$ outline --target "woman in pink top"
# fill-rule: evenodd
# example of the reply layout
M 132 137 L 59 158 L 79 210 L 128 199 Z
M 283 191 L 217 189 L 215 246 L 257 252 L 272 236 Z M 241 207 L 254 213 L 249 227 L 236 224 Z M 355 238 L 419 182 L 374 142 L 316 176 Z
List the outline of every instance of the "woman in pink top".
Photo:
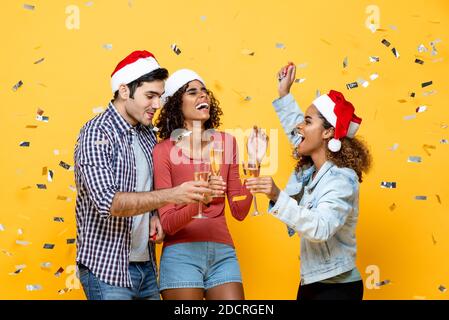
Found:
M 156 123 L 161 141 L 154 149 L 153 155 L 154 163 L 154 181 L 156 190 L 170 188 L 191 180 L 194 176 L 195 162 L 208 158 L 211 145 L 220 140 L 223 144 L 223 163 L 220 170 L 220 176 L 210 176 L 209 183 L 216 197 L 208 196 L 202 206 L 205 219 L 193 219 L 198 213 L 199 204 L 181 205 L 170 204 L 159 209 L 162 226 L 166 234 L 160 265 L 160 291 L 164 299 L 204 299 L 211 300 L 234 299 L 244 299 L 244 293 L 239 265 L 231 236 L 226 223 L 225 213 L 225 194 L 228 200 L 233 217 L 240 221 L 246 218 L 251 205 L 252 195 L 242 184 L 239 176 L 238 151 L 235 138 L 228 134 L 213 130 L 219 126 L 222 113 L 218 102 L 210 91 L 206 89 L 204 80 L 192 70 L 182 69 L 174 73 L 166 82 L 163 107 Z

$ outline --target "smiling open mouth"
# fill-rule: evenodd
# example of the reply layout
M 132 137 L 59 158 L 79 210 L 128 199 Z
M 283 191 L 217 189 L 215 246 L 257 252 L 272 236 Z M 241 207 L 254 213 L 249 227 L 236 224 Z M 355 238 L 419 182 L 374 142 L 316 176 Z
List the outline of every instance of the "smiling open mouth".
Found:
M 209 109 L 209 105 L 206 103 L 202 103 L 196 106 L 197 111 L 198 110 Z

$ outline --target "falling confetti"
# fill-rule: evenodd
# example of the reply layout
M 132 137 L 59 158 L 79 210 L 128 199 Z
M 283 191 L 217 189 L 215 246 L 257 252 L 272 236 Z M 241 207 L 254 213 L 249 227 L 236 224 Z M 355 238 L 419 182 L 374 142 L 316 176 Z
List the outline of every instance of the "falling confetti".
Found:
M 176 44 L 172 44 L 171 47 L 171 48 L 176 55 L 177 55 L 181 54 L 181 50 L 180 49 Z
M 34 62 L 34 64 L 38 64 L 42 63 L 45 59 L 46 58 L 42 58 Z
M 416 115 L 407 115 L 409 116 L 404 116 L 404 120 L 412 120 L 416 118 Z
M 46 184 L 36 184 L 37 188 L 40 189 L 47 189 Z
M 346 84 L 346 86 L 348 90 L 351 89 L 356 88 L 358 87 L 358 83 L 356 82 L 351 82 L 353 83 Z
M 29 291 L 34 291 L 41 290 L 43 289 L 41 285 L 37 284 L 33 285 L 26 285 L 26 290 Z
M 0 225 L 0 231 L 5 231 L 5 229 L 3 225 L 1 223 Z
M 54 216 L 53 221 L 58 222 L 64 222 L 64 218 L 62 217 L 55 217 Z
M 443 293 L 447 291 L 446 287 L 442 285 L 441 285 L 438 287 L 439 291 L 443 292 Z
M 437 242 L 433 234 L 432 235 L 432 241 L 435 246 L 437 243 Z
M 418 163 L 422 162 L 422 158 L 419 156 L 409 156 L 408 158 L 408 162 Z
M 418 107 L 417 106 L 416 111 L 417 113 L 421 113 L 426 111 L 427 110 L 427 106 L 423 105 Z
M 95 114 L 99 114 L 105 111 L 106 110 L 102 107 L 97 107 L 93 108 L 93 113 Z
M 112 50 L 113 46 L 112 44 L 103 44 L 103 46 L 102 47 L 107 50 Z
M 14 92 L 16 91 L 23 86 L 23 82 L 21 79 L 19 82 L 14 85 L 12 89 Z
M 240 52 L 244 55 L 254 56 L 255 52 L 251 50 L 248 49 L 244 49 Z
M 57 277 L 61 277 L 59 276 L 64 272 L 64 268 L 60 267 L 55 273 L 54 275 Z
M 276 43 L 276 48 L 281 49 L 285 49 L 286 48 L 284 44 L 282 43 Z
M 441 139 L 440 142 L 442 144 L 448 144 L 449 143 L 447 139 Z
M 301 78 L 299 79 L 295 79 L 295 83 L 302 83 L 307 79 L 305 78 Z
M 418 47 L 418 52 L 421 53 L 427 52 L 429 50 L 423 45 L 425 44 L 420 44 Z
M 374 81 L 375 80 L 380 76 L 376 73 L 374 73 L 370 75 L 370 80 Z
M 425 145 L 423 145 L 423 149 L 427 154 L 428 156 L 432 156 L 431 155 L 429 151 L 429 149 L 434 150 L 436 149 L 436 146 L 432 145 L 423 144 Z
M 23 7 L 24 9 L 33 11 L 35 8 L 35 6 L 33 5 L 28 4 L 24 4 Z
M 388 40 L 384 39 L 380 42 L 383 44 L 387 47 L 389 47 L 391 44 Z
M 45 243 L 47 244 L 44 244 L 43 248 L 46 249 L 52 249 L 56 246 L 53 244 Z
M 391 50 L 393 54 L 394 54 L 397 59 L 398 57 L 399 59 L 400 55 L 396 48 L 392 48 Z
M 393 204 L 389 206 L 390 211 L 394 211 L 396 207 L 396 205 L 394 202 Z
M 69 239 L 67 239 L 66 242 L 68 244 L 74 244 L 76 240 L 77 239 L 71 238 Z
M 347 68 L 348 66 L 348 57 L 345 57 L 343 61 L 343 68 Z
M 415 63 L 422 65 L 424 64 L 424 61 L 416 58 L 415 61 Z
M 22 147 L 29 147 L 30 146 L 30 142 L 24 141 L 22 142 L 20 142 L 19 146 Z
M 26 246 L 30 244 L 31 244 L 31 242 L 22 240 L 16 240 L 16 244 L 24 246 Z
M 376 283 L 376 286 L 380 287 L 381 286 L 387 285 L 388 284 L 392 282 L 389 280 L 383 280 L 383 281 Z
M 381 188 L 386 188 L 391 189 L 396 188 L 396 182 L 388 182 L 382 181 L 381 184 Z
M 439 204 L 442 204 L 440 196 L 437 194 L 436 193 L 436 197 Z
M 423 88 L 429 86 L 433 84 L 433 81 L 427 81 L 429 82 L 425 82 L 421 84 L 422 89 Z
M 427 196 L 423 196 L 422 195 L 418 196 L 415 196 L 415 200 L 427 200 Z
M 60 161 L 59 166 L 63 167 L 64 169 L 68 170 L 72 167 L 70 165 L 62 161 Z
M 380 60 L 381 59 L 377 56 L 370 56 L 369 59 L 370 62 L 375 63 L 379 62 Z

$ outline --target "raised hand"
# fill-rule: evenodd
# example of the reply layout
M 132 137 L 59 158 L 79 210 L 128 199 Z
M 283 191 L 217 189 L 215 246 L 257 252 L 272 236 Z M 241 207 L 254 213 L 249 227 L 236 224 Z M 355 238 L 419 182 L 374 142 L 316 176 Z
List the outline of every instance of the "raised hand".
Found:
M 279 97 L 281 98 L 288 94 L 289 94 L 291 86 L 295 80 L 296 74 L 296 69 L 295 65 L 291 62 L 290 63 L 282 68 L 281 69 L 278 73 L 278 81 L 279 79 L 278 89 Z

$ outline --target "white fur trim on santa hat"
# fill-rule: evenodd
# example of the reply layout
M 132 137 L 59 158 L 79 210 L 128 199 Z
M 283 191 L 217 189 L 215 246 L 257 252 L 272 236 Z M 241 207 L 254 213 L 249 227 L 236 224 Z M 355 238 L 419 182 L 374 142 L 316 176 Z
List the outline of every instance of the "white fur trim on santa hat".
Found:
M 132 63 L 125 66 L 119 70 L 112 76 L 111 81 L 111 87 L 113 93 L 117 91 L 121 84 L 128 84 L 144 75 L 153 71 L 160 68 L 158 63 L 152 56 L 147 58 L 141 58 Z
M 181 87 L 190 82 L 194 80 L 198 80 L 205 85 L 205 81 L 195 72 L 191 70 L 187 69 L 180 69 L 172 74 L 165 83 L 165 92 L 162 98 L 163 103 L 165 103 L 167 99 L 178 91 Z
M 334 102 L 327 94 L 324 94 L 314 100 L 313 103 L 318 110 L 326 119 L 331 125 L 335 127 L 336 126 L 337 118 L 334 112 L 335 103 Z
M 340 151 L 341 147 L 341 141 L 334 138 L 332 138 L 328 143 L 328 147 L 330 151 L 335 152 L 336 152 Z

